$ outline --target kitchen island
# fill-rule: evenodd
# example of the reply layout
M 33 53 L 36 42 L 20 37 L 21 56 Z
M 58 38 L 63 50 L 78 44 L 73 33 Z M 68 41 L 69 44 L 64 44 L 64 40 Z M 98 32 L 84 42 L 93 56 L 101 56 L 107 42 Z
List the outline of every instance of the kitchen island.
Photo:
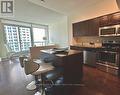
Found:
M 52 49 L 52 50 L 50 49 L 48 50 L 42 50 L 42 55 L 44 55 L 44 58 L 42 58 L 46 61 L 51 61 L 53 65 L 57 68 L 59 68 L 59 67 L 63 69 L 63 74 L 64 82 L 62 83 L 67 84 L 79 84 L 83 76 L 83 52 L 81 51 L 74 50 L 60 51 L 56 50 L 58 51 Z

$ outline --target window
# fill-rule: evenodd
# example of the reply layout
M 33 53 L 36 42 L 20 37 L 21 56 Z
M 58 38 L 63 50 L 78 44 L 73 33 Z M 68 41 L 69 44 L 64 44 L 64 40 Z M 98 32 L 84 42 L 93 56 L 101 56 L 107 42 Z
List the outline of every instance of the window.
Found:
M 19 36 L 18 27 L 9 25 L 10 26 L 6 25 L 4 26 L 6 37 L 6 43 L 11 50 L 17 52 L 21 51 L 20 50 Z
M 35 46 L 39 46 L 46 45 L 47 44 L 47 40 L 48 38 L 46 34 L 48 34 L 45 32 L 47 32 L 45 28 L 33 28 L 33 38 L 34 44 Z
M 30 28 L 23 27 L 19 27 L 20 35 L 20 41 L 21 47 L 21 51 L 29 50 L 29 47 L 32 46 L 31 43 L 31 35 Z
M 4 25 L 4 28 L 6 36 L 6 43 L 11 50 L 15 52 L 26 51 L 24 50 L 29 50 L 29 48 L 31 45 L 31 37 L 30 28 L 29 27 L 25 27 L 21 26 L 23 27 L 11 25 Z
M 33 46 L 31 45 L 40 46 L 47 45 L 48 41 L 48 34 L 47 30 L 48 32 L 48 28 L 47 26 L 37 25 L 38 26 L 34 25 L 32 28 L 30 25 L 29 26 L 15 25 L 17 24 L 13 25 L 9 24 L 4 24 L 4 29 L 5 33 L 6 37 L 5 35 L 6 40 L 6 44 L 7 44 L 11 51 L 17 52 L 29 50 L 29 47 Z M 32 29 L 32 32 L 31 30 Z

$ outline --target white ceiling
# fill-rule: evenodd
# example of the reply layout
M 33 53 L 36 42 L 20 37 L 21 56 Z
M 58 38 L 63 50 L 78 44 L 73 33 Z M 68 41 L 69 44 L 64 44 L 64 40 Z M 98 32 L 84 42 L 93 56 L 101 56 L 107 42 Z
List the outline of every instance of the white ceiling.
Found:
M 41 0 L 15 0 L 15 8 L 14 6 L 15 12 L 13 17 L 1 17 L 0 15 L 0 18 L 6 18 L 10 19 L 23 21 L 28 22 L 44 24 L 48 24 L 55 23 L 59 21 L 60 21 L 65 18 L 69 15 L 70 16 L 76 14 L 81 14 L 79 15 L 83 14 L 82 16 L 84 16 L 84 12 L 89 14 L 93 12 L 94 13 L 95 13 L 94 9 L 98 10 L 103 8 L 103 5 L 101 4 L 100 6 L 102 7 L 93 7 L 95 6 L 99 6 L 100 3 L 106 3 L 105 4 L 106 7 L 106 4 L 108 4 L 108 2 L 115 1 L 116 0 L 45 0 L 45 2 L 41 2 Z M 111 8 L 111 3 L 109 4 L 110 6 Z M 107 1 L 107 3 L 104 2 L 105 1 Z M 88 10 L 90 9 L 91 11 Z M 111 2 L 113 3 L 115 2 Z
M 27 0 L 14 0 L 15 2 L 14 11 L 14 15 L 9 17 L 10 16 L 1 16 L 0 14 L 0 18 L 15 20 L 20 21 L 28 22 L 33 23 L 44 24 L 48 24 L 55 23 L 60 20 L 63 19 L 65 18 L 63 17 L 67 17 L 65 15 L 61 14 L 50 9 L 46 8 L 42 6 L 37 5 L 32 3 Z
M 98 3 L 104 1 L 102 0 L 43 0 L 46 2 L 41 2 L 41 0 L 28 0 L 33 3 L 44 7 L 55 11 L 61 13 L 65 15 L 68 15 L 73 14 L 77 12 L 85 10 L 83 9 L 86 8 L 90 6 L 95 6 L 93 5 L 100 4 Z

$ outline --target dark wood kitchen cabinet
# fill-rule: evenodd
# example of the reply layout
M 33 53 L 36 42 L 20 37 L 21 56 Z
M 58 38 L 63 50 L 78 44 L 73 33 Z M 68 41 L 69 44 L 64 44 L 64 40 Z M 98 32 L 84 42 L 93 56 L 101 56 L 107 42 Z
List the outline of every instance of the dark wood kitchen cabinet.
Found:
M 110 20 L 110 24 L 113 25 L 120 24 L 120 12 L 116 12 L 118 13 L 110 14 L 109 16 Z
M 86 34 L 88 27 L 87 21 L 83 21 L 83 22 L 74 23 L 73 26 L 73 36 L 75 37 L 82 36 L 86 35 Z
M 87 31 L 88 35 L 89 36 L 98 36 L 99 34 L 99 20 L 97 19 L 90 19 L 92 20 L 88 20 L 88 33 Z
M 72 29 L 73 33 L 73 37 L 77 37 L 78 35 L 79 27 L 79 23 L 74 23 L 76 24 L 72 24 L 72 27 L 73 31 Z
M 110 22 L 109 16 L 107 15 L 97 18 L 99 19 L 99 27 L 101 27 L 108 26 Z
M 120 12 L 115 12 L 117 13 L 110 14 L 103 16 L 102 16 L 98 18 L 99 20 L 99 27 L 103 27 L 108 26 L 120 24 Z
M 74 37 L 85 36 L 98 36 L 99 30 L 98 20 L 96 19 L 91 19 L 89 20 L 88 20 L 76 23 L 73 24 L 73 35 Z
M 120 24 L 120 12 L 116 12 L 114 13 L 102 16 L 88 20 L 82 21 L 77 23 L 73 23 L 73 37 L 86 36 L 98 36 L 99 34 L 99 27 L 103 27 L 108 26 Z

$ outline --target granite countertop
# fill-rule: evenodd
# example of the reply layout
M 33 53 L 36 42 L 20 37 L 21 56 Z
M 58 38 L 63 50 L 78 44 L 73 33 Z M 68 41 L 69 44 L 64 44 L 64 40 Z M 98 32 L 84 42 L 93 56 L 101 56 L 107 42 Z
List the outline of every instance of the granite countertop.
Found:
M 100 51 L 114 51 L 117 52 L 115 51 L 120 52 L 120 48 L 108 48 L 100 46 L 100 47 L 86 46 L 88 47 L 84 46 L 76 45 L 71 45 L 71 47 L 77 48 L 78 51 L 79 48 L 85 50 Z
M 71 50 L 63 51 L 59 52 L 61 51 L 57 52 L 51 49 L 47 49 L 49 50 L 41 50 L 41 52 L 49 54 L 55 54 L 57 56 L 62 57 L 71 55 L 81 53 L 83 51 Z

